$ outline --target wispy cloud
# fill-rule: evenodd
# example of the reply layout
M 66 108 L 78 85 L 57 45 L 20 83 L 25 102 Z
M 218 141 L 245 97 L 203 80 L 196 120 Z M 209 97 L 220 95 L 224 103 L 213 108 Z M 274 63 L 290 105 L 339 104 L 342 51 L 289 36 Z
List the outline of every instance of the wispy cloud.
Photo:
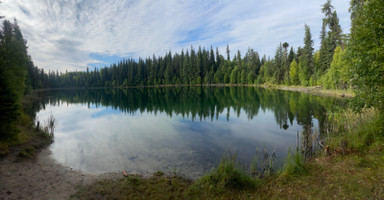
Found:
M 320 31 L 322 14 L 319 7 L 326 1 L 320 0 L 307 1 L 303 0 L 285 1 L 281 0 L 261 1 L 240 0 L 234 1 L 227 0 L 213 1 L 194 0 L 188 1 L 166 0 L 162 1 L 140 0 L 101 0 L 97 1 L 77 0 L 32 0 L 28 1 L 18 0 L 4 0 L 0 7 L 0 13 L 10 19 L 16 17 L 25 37 L 28 41 L 30 54 L 34 60 L 35 64 L 48 70 L 83 69 L 89 64 L 94 63 L 109 64 L 111 59 L 101 59 L 109 56 L 113 58 L 130 57 L 137 58 L 150 56 L 154 54 L 161 55 L 170 50 L 174 52 L 193 46 L 214 47 L 225 48 L 226 44 L 230 44 L 232 51 L 239 49 L 243 52 L 249 47 L 254 48 L 262 54 L 272 55 L 279 42 L 287 42 L 295 47 L 302 46 L 304 33 L 304 23 L 311 27 L 316 49 L 319 45 L 318 36 Z M 349 27 L 348 0 L 335 0 L 333 3 L 339 15 L 343 30 L 347 32 Z

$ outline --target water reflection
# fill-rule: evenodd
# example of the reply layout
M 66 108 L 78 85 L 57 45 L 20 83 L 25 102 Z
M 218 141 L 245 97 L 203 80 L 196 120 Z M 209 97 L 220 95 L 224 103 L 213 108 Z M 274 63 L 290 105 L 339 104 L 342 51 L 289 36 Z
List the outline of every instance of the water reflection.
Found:
M 39 110 L 37 118 L 42 120 L 52 113 L 58 122 L 54 143 L 51 148 L 55 159 L 64 164 L 78 170 L 95 173 L 126 170 L 132 173 L 140 173 L 153 172 L 159 170 L 166 172 L 176 172 L 189 177 L 197 177 L 207 172 L 218 163 L 221 157 L 229 150 L 238 153 L 239 160 L 246 165 L 256 156 L 260 156 L 264 148 L 271 152 L 275 147 L 279 163 L 286 156 L 288 147 L 296 147 L 297 133 L 317 125 L 321 131 L 324 126 L 325 112 L 331 106 L 338 102 L 334 99 L 328 99 L 289 92 L 237 87 L 220 88 L 181 87 L 179 88 L 152 88 L 130 89 L 53 91 L 39 104 L 35 105 L 34 109 Z

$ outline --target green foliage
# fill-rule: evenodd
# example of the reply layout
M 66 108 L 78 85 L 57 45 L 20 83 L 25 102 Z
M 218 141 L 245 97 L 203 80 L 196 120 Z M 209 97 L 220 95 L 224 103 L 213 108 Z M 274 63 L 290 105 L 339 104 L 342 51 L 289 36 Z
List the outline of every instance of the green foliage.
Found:
M 321 45 L 319 55 L 319 63 L 316 70 L 321 76 L 328 68 L 329 70 L 333 57 L 334 51 L 337 45 L 342 45 L 341 38 L 341 34 L 342 32 L 341 27 L 339 24 L 339 20 L 336 12 L 331 4 L 331 0 L 327 0 L 327 2 L 323 5 L 322 10 L 325 15 L 323 19 L 322 29 L 321 34 Z
M 31 158 L 35 153 L 35 149 L 31 147 L 29 147 L 27 148 L 22 150 L 18 155 L 19 158 Z
M 335 49 L 335 53 L 332 61 L 331 66 L 327 71 L 321 78 L 321 83 L 325 88 L 330 89 L 347 89 L 348 79 L 349 66 L 345 57 L 345 50 L 344 50 L 339 46 Z
M 310 76 L 312 76 L 314 72 L 314 68 L 313 53 L 314 49 L 313 46 L 313 42 L 310 30 L 310 27 L 307 25 L 305 25 L 305 29 L 304 46 L 302 54 L 304 63 L 303 62 L 303 67 L 306 69 L 302 71 L 304 72 L 305 70 L 305 75 L 307 80 L 309 80 Z
M 364 105 L 376 107 L 381 110 L 384 110 L 384 48 L 384 16 L 382 12 L 384 9 L 384 3 L 380 0 L 364 0 L 361 6 L 355 8 L 352 23 L 350 38 L 347 49 L 348 61 L 351 67 L 351 73 L 352 83 L 355 87 L 356 91 L 356 97 L 355 101 L 360 108 L 364 106 Z
M 300 84 L 303 86 L 308 86 L 309 81 L 308 78 L 309 80 L 308 73 L 309 75 L 308 70 L 308 69 L 305 58 L 303 55 L 299 57 L 299 66 L 298 64 L 299 72 L 299 76 Z
M 245 171 L 241 170 L 239 166 L 237 166 L 236 159 L 236 155 L 230 155 L 228 158 L 224 157 L 221 161 L 218 167 L 208 174 L 200 179 L 197 183 L 204 186 L 209 186 L 212 190 L 221 191 L 219 190 L 230 189 L 242 190 L 256 187 L 257 181 L 251 178 Z
M 295 60 L 294 59 L 290 65 L 290 69 L 289 73 L 290 77 L 290 83 L 293 85 L 298 85 L 300 83 L 299 76 L 299 69 L 297 64 Z
M 230 82 L 231 84 L 235 84 L 239 82 L 238 79 L 238 75 L 239 71 L 237 66 L 236 66 L 231 73 L 230 78 Z
M 0 33 L 0 96 L 0 140 L 15 140 L 18 132 L 17 125 L 21 112 L 21 97 L 23 96 L 25 89 L 25 81 L 27 70 L 26 70 L 29 59 L 27 53 L 26 41 L 23 38 L 16 20 L 13 24 L 7 20 L 4 20 L 2 30 Z
M 305 161 L 303 156 L 302 155 L 299 151 L 297 151 L 294 153 L 292 153 L 289 149 L 288 154 L 288 155 L 284 165 L 283 169 L 281 173 L 282 176 L 294 177 L 306 175 L 308 174 L 308 170 L 306 168 L 304 164 Z
M 383 114 L 373 109 L 364 109 L 361 113 L 356 113 L 350 110 L 344 111 L 340 111 L 329 115 L 330 127 L 333 133 L 332 139 L 329 144 L 333 149 L 352 149 L 362 151 L 367 149 L 376 148 L 383 144 L 384 140 L 384 133 Z

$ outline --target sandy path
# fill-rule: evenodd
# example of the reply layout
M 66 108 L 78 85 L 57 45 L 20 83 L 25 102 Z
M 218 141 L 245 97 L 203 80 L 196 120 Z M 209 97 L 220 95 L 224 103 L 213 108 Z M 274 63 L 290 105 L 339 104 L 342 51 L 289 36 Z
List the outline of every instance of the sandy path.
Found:
M 34 159 L 24 159 L 23 161 L 15 162 L 16 157 L 12 155 L 9 156 L 0 160 L 0 200 L 11 199 L 42 199 L 53 200 L 68 199 L 76 190 L 79 186 L 89 184 L 103 178 L 117 178 L 123 175 L 116 173 L 112 173 L 100 175 L 86 174 L 74 171 L 55 162 L 51 157 L 49 148 L 46 148 L 39 153 Z

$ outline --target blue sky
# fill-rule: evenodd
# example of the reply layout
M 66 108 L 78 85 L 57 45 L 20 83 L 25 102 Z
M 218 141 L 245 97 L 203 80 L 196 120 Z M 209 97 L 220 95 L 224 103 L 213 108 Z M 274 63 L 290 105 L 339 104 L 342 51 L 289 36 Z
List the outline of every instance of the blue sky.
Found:
M 200 46 L 208 48 L 212 45 L 219 48 L 221 54 L 225 54 L 225 46 L 229 43 L 231 52 L 235 53 L 238 49 L 244 54 L 249 47 L 254 49 L 262 55 L 273 56 L 276 48 L 280 42 L 287 42 L 295 48 L 303 46 L 304 24 L 308 24 L 311 29 L 315 50 L 319 48 L 319 36 L 323 15 L 321 11 L 321 6 L 326 0 L 218 0 L 214 1 L 206 0 L 191 0 L 187 1 L 169 0 L 154 1 L 150 0 L 30 0 L 2 0 L 0 7 L 0 14 L 9 19 L 17 18 L 24 36 L 28 40 L 29 52 L 36 65 L 47 70 L 85 70 L 87 66 L 104 66 L 116 62 L 122 58 L 129 58 L 148 57 L 153 55 L 162 56 L 168 51 L 177 52 L 188 48 L 192 45 L 196 48 Z M 344 34 L 349 32 L 350 22 L 348 10 L 350 0 L 333 0 L 333 4 L 338 14 Z

